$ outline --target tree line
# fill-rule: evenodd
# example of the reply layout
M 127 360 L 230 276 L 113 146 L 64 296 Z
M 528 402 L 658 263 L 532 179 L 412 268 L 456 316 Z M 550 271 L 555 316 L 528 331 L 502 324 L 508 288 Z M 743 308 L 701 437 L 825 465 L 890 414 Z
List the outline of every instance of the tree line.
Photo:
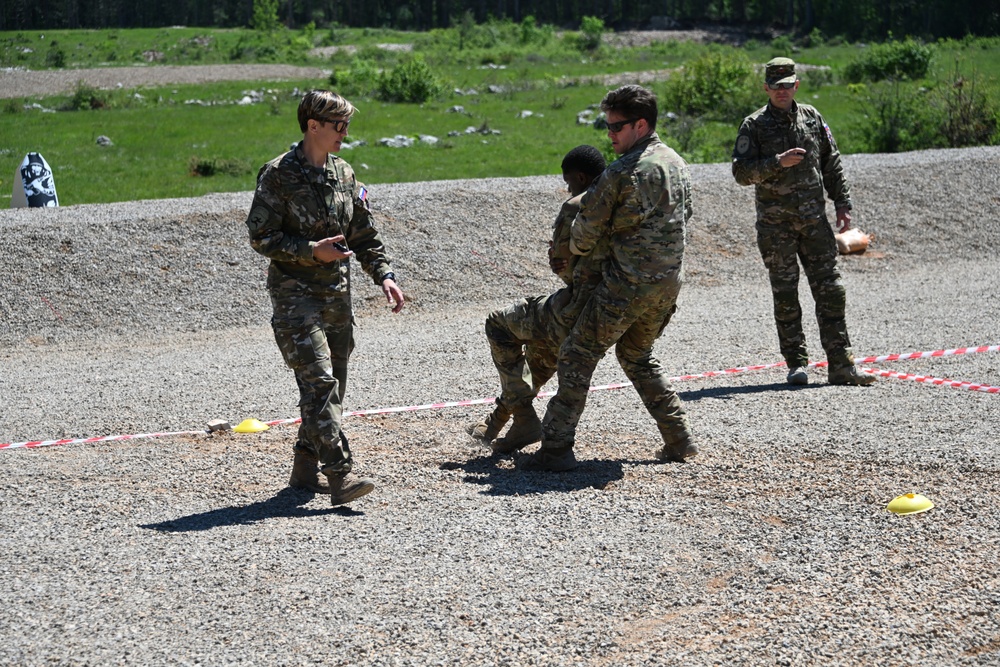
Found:
M 928 39 L 1000 35 L 1000 2 L 993 0 L 402 0 L 4 0 L 0 5 L 0 30 L 162 27 L 180 25 L 195 27 L 251 27 L 256 12 L 273 8 L 282 23 L 291 28 L 313 25 L 424 30 L 450 27 L 470 18 L 480 24 L 492 19 L 520 21 L 531 15 L 538 23 L 576 30 L 585 16 L 600 18 L 607 27 L 618 29 L 683 28 L 709 22 L 744 29 L 774 30 L 801 35 L 820 33 L 853 41 L 909 36 Z

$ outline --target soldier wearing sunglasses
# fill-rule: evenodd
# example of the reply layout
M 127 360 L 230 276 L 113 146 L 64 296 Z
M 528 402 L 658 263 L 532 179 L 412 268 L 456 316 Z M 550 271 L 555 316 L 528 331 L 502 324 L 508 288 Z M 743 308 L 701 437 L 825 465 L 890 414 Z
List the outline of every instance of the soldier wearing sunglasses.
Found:
M 605 239 L 610 245 L 610 258 L 604 264 L 601 281 L 594 290 L 558 353 L 558 391 L 548 404 L 542 424 L 541 447 L 536 453 L 520 457 L 516 465 L 524 470 L 567 471 L 577 466 L 574 450 L 576 428 L 583 411 L 594 370 L 609 348 L 614 347 L 617 359 L 656 423 L 664 443 L 655 455 L 663 462 L 681 462 L 699 452 L 691 437 L 684 408 L 652 349 L 675 311 L 681 283 L 686 224 L 692 213 L 691 187 L 687 165 L 679 155 L 660 140 L 655 130 L 658 113 L 657 100 L 651 91 L 636 85 L 627 85 L 607 93 L 600 106 L 607 116 L 608 134 L 617 158 L 598 178 L 585 195 L 570 231 L 570 251 L 584 257 L 594 252 Z
M 840 154 L 830 128 L 815 107 L 794 101 L 799 85 L 795 62 L 788 58 L 774 58 L 765 65 L 765 90 L 770 102 L 746 118 L 739 130 L 733 154 L 732 172 L 739 185 L 755 185 L 757 243 L 770 279 L 780 350 L 788 366 L 787 383 L 794 385 L 808 384 L 808 356 L 802 325 L 802 313 L 798 298 L 799 264 L 806 274 L 815 302 L 821 342 L 828 359 L 828 383 L 843 385 L 870 385 L 876 377 L 857 371 L 846 326 L 846 293 L 837 265 L 838 248 L 827 217 L 825 193 L 833 202 L 839 231 L 850 229 L 852 204 L 850 189 L 842 168 Z
M 336 93 L 312 90 L 301 99 L 297 117 L 304 138 L 293 149 L 262 166 L 247 221 L 251 246 L 270 260 L 266 281 L 273 305 L 272 328 L 284 361 L 293 370 L 300 393 L 301 422 L 295 447 L 290 486 L 331 495 L 333 505 L 348 503 L 374 490 L 374 481 L 351 476 L 353 461 L 348 441 L 341 428 L 348 359 L 354 347 L 350 260 L 354 256 L 385 296 L 394 313 L 402 310 L 405 297 L 397 285 L 380 234 L 374 226 L 366 188 L 358 181 L 351 166 L 337 156 L 356 108 Z

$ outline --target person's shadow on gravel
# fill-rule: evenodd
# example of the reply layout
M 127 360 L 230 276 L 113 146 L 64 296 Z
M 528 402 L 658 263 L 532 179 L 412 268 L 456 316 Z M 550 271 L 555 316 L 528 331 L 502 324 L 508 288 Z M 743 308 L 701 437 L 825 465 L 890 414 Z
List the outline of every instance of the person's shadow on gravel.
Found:
M 483 494 L 501 496 L 535 494 L 554 492 L 572 492 L 588 488 L 603 489 L 609 484 L 624 477 L 623 461 L 595 460 L 580 460 L 577 468 L 571 471 L 558 473 L 548 472 L 530 472 L 506 469 L 497 467 L 497 463 L 503 458 L 499 454 L 474 457 L 464 462 L 448 462 L 439 466 L 444 470 L 464 470 L 467 474 L 463 481 L 484 486 Z
M 788 392 L 805 391 L 825 387 L 826 383 L 820 383 L 796 386 L 790 385 L 785 382 L 777 382 L 765 384 L 737 386 L 709 387 L 692 391 L 677 392 L 682 401 L 696 401 L 705 398 L 726 398 L 733 395 L 788 391 Z
M 227 507 L 151 524 L 143 524 L 138 527 L 165 532 L 185 532 L 207 530 L 217 527 L 239 525 L 250 525 L 271 518 L 283 517 L 294 518 L 336 514 L 346 516 L 356 516 L 364 514 L 346 507 L 334 507 L 328 506 L 321 509 L 311 509 L 303 506 L 317 495 L 309 491 L 298 490 L 286 487 L 269 499 L 242 506 Z

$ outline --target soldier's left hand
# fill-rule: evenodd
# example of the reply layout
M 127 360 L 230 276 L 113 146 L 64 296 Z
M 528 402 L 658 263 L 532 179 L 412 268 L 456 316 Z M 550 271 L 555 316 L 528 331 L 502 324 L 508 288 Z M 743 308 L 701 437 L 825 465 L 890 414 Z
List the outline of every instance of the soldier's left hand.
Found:
M 842 233 L 848 231 L 851 227 L 851 222 L 852 218 L 851 213 L 851 209 L 847 208 L 838 208 L 836 211 L 837 222 L 836 223 L 838 232 Z
M 387 299 L 388 304 L 393 305 L 392 312 L 397 313 L 401 311 L 405 303 L 405 298 L 401 290 L 393 279 L 387 278 L 382 282 L 382 289 Z

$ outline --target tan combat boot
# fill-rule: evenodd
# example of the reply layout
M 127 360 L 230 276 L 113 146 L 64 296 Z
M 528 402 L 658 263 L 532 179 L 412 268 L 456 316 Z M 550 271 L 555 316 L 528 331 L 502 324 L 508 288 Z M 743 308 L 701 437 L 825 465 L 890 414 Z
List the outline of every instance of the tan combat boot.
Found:
M 835 385 L 868 386 L 876 382 L 876 376 L 871 374 L 860 372 L 855 364 L 837 369 L 830 369 L 828 376 L 828 384 Z
M 541 423 L 532 405 L 517 405 L 513 410 L 513 423 L 504 437 L 496 440 L 492 443 L 492 449 L 494 453 L 505 454 L 513 453 L 533 443 L 540 442 L 542 437 L 542 428 Z
M 488 444 L 494 440 L 509 420 L 512 412 L 498 404 L 490 414 L 482 421 L 476 424 L 471 425 L 468 429 L 469 434 L 475 439 L 483 441 Z
M 680 430 L 671 432 L 661 427 L 660 432 L 664 442 L 663 447 L 657 451 L 657 459 L 662 462 L 668 462 L 683 463 L 687 459 L 695 456 L 700 452 L 697 446 L 693 441 L 691 435 L 685 430 Z
M 370 493 L 375 487 L 374 480 L 366 478 L 357 478 L 349 473 L 329 471 L 325 468 L 323 473 L 329 481 L 332 505 L 336 506 L 348 503 Z
M 564 472 L 575 469 L 578 465 L 573 448 L 569 447 L 556 449 L 543 447 L 533 454 L 523 455 L 517 459 L 516 466 L 518 470 L 531 471 Z
M 307 450 L 297 446 L 294 450 L 294 459 L 289 484 L 292 488 L 308 490 L 314 493 L 325 494 L 331 493 L 329 485 L 326 483 L 325 476 L 321 474 L 318 463 L 318 458 Z

